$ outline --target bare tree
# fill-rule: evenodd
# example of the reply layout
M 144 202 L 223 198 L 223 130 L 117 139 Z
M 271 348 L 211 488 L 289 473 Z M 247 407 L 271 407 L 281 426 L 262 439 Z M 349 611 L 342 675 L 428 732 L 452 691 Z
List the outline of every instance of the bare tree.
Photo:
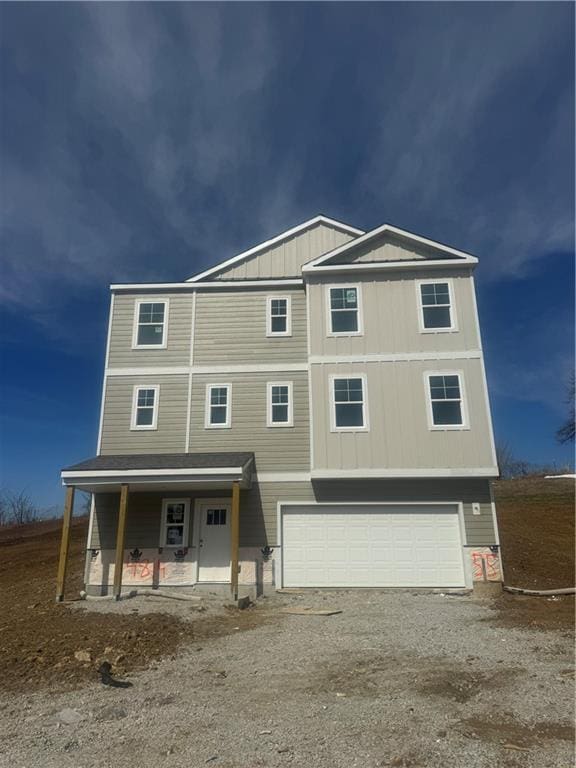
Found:
M 32 522 L 38 519 L 38 510 L 28 495 L 23 490 L 18 493 L 10 493 L 6 492 L 4 496 L 7 512 L 7 516 L 6 523 L 16 525 L 21 525 Z
M 79 495 L 78 512 L 82 515 L 89 515 L 91 510 L 92 496 L 90 492 L 81 491 Z
M 6 525 L 8 518 L 8 504 L 6 491 L 0 488 L 0 526 Z
M 568 405 L 568 417 L 565 423 L 557 431 L 556 436 L 559 442 L 563 444 L 573 442 L 575 441 L 575 423 L 576 419 L 575 414 L 575 395 L 576 377 L 573 372 L 568 384 L 568 393 L 566 401 Z

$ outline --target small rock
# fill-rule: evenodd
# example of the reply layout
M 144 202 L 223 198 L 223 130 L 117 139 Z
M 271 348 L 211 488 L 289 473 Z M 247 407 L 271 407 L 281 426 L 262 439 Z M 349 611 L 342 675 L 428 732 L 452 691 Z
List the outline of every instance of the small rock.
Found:
M 270 730 L 263 730 L 259 732 L 259 735 L 268 735 L 272 734 L 272 731 Z
M 71 725 L 76 724 L 80 722 L 84 719 L 84 715 L 77 711 L 70 708 L 64 708 L 55 715 L 55 718 L 58 724 Z
M 100 722 L 119 720 L 127 717 L 127 711 L 123 708 L 112 705 L 103 708 L 96 717 L 96 720 Z
M 78 741 L 74 740 L 67 742 L 64 746 L 63 750 L 67 752 L 73 750 L 78 749 L 79 745 Z
M 84 662 L 90 662 L 91 660 L 91 655 L 88 651 L 84 650 L 79 650 L 74 653 L 74 656 L 77 661 Z

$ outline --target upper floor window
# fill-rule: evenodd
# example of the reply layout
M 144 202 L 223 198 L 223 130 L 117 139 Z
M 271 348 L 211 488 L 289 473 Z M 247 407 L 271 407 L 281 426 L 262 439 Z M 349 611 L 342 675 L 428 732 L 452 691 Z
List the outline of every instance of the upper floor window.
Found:
M 351 378 L 332 378 L 332 427 L 336 430 L 358 430 L 367 429 L 366 390 L 365 376 Z
M 133 430 L 153 430 L 157 429 L 159 392 L 159 386 L 156 385 L 152 386 L 135 386 L 133 392 L 133 398 L 131 428 Z
M 160 547 L 184 547 L 188 546 L 188 535 L 190 503 L 189 499 L 163 499 L 161 534 L 160 541 Z
M 205 428 L 226 428 L 231 426 L 231 410 L 230 406 L 231 388 L 230 384 L 215 384 L 207 386 Z
M 291 301 L 290 297 L 279 297 L 271 296 L 267 298 L 267 336 L 291 336 Z
M 133 341 L 133 348 L 166 347 L 166 333 L 168 309 L 168 300 L 150 302 L 148 301 L 140 301 L 136 302 L 135 313 L 135 319 Z
M 455 330 L 454 315 L 451 285 L 449 281 L 423 281 L 418 284 L 420 300 L 420 325 L 421 331 L 448 331 Z
M 430 424 L 431 428 L 446 429 L 454 428 L 459 429 L 466 428 L 466 413 L 463 390 L 462 377 L 460 373 L 434 373 L 426 374 L 428 382 L 429 408 Z
M 272 427 L 293 426 L 292 384 L 292 382 L 270 382 L 267 386 L 267 426 Z
M 362 333 L 361 324 L 360 297 L 359 286 L 341 286 L 337 287 L 328 287 L 328 294 L 329 333 L 332 335 L 358 335 Z

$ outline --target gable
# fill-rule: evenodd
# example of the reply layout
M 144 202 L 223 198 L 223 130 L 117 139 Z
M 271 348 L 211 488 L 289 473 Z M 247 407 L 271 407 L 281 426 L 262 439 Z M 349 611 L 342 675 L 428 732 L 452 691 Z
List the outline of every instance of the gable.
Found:
M 380 237 L 338 255 L 326 262 L 326 264 L 367 263 L 424 260 L 434 258 L 447 258 L 446 254 L 439 253 L 434 249 L 428 246 L 422 245 L 385 231 Z
M 360 230 L 324 217 L 317 217 L 283 233 L 272 239 L 221 263 L 212 268 L 189 279 L 192 282 L 202 281 L 301 278 L 302 265 L 344 245 L 364 233 Z

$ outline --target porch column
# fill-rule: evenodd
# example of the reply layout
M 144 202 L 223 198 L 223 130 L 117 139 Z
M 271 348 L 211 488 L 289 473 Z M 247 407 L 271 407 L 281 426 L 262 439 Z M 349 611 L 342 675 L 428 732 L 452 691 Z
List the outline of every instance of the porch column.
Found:
M 67 563 L 69 550 L 71 521 L 73 512 L 73 508 L 75 488 L 74 486 L 68 486 L 66 490 L 65 504 L 64 506 L 62 531 L 57 575 L 56 596 L 56 602 L 62 602 L 64 597 L 64 593 Z
M 231 593 L 234 600 L 238 600 L 238 581 L 239 559 L 239 517 L 240 495 L 240 487 L 238 482 L 233 482 L 232 487 L 231 529 Z
M 126 484 L 121 484 L 120 502 L 116 543 L 116 551 L 113 590 L 115 600 L 120 600 L 122 585 L 123 559 L 124 551 L 125 532 L 127 513 L 129 486 Z

